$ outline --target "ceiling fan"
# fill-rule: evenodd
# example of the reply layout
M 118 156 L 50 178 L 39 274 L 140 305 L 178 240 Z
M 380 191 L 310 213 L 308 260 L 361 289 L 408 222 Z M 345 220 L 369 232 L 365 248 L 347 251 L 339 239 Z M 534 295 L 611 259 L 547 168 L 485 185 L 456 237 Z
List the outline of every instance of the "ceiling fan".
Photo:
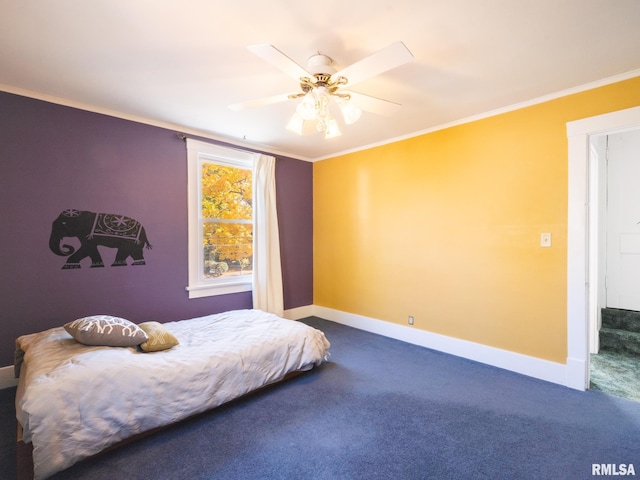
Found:
M 231 110 L 240 110 L 264 106 L 292 99 L 303 98 L 286 128 L 298 134 L 310 133 L 309 131 L 323 132 L 327 139 L 341 134 L 337 123 L 331 112 L 331 102 L 337 103 L 347 124 L 351 124 L 358 120 L 362 110 L 380 114 L 388 114 L 399 108 L 399 104 L 345 89 L 374 76 L 411 61 L 413 56 L 403 42 L 398 41 L 362 59 L 339 71 L 332 67 L 333 59 L 319 52 L 309 58 L 306 70 L 274 46 L 267 44 L 256 45 L 247 47 L 251 52 L 279 69 L 291 77 L 300 82 L 300 92 L 283 94 L 231 105 Z M 307 128 L 310 124 L 315 126 L 314 130 Z

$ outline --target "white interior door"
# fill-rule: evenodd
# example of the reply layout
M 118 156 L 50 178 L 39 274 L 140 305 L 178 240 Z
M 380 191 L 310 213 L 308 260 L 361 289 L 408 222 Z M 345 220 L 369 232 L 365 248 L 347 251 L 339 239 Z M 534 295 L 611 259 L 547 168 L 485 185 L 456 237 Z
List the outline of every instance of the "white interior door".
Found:
M 608 136 L 607 167 L 607 222 L 606 307 L 640 311 L 640 129 Z

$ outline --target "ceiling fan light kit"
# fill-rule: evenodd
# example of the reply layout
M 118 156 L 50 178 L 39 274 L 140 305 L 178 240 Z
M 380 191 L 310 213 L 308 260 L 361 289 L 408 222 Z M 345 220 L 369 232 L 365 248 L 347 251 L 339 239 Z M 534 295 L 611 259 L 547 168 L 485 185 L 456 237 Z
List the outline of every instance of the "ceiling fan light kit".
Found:
M 315 128 L 317 132 L 324 132 L 326 138 L 332 138 L 341 135 L 338 125 L 330 110 L 331 103 L 332 99 L 336 99 L 343 116 L 346 124 L 351 124 L 358 120 L 361 114 L 361 110 L 349 101 L 351 96 L 343 94 L 336 95 L 332 87 L 328 88 L 317 81 L 315 86 L 310 88 L 296 108 L 296 110 L 286 128 L 295 133 L 302 135 L 305 122 L 315 122 Z M 293 94 L 292 97 L 297 98 L 299 94 Z
M 235 111 L 273 103 L 286 99 L 301 99 L 285 129 L 300 135 L 307 132 L 306 123 L 314 123 L 316 132 L 324 133 L 326 139 L 341 135 L 338 124 L 331 111 L 332 103 L 337 104 L 346 125 L 354 124 L 361 117 L 362 111 L 352 100 L 352 92 L 341 89 L 349 83 L 353 84 L 401 65 L 411 60 L 413 56 L 402 42 L 396 42 L 338 72 L 332 66 L 332 58 L 319 53 L 310 57 L 305 70 L 275 47 L 271 45 L 258 45 L 247 47 L 250 51 L 278 68 L 300 82 L 301 92 L 238 104 L 229 106 Z M 388 112 L 390 106 L 399 106 L 391 102 L 357 93 L 358 98 L 363 102 L 362 108 L 375 113 Z
M 343 99 L 339 99 L 338 104 L 341 110 L 346 124 L 350 125 L 356 122 L 360 117 L 362 113 L 362 110 L 355 106 L 351 101 L 347 101 Z

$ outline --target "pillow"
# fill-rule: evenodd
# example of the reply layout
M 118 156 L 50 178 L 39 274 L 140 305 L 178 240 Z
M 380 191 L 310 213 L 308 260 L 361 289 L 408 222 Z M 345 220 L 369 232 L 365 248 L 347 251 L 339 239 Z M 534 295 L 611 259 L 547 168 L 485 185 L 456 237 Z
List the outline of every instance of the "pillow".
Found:
M 64 325 L 64 329 L 77 341 L 86 345 L 112 346 L 121 347 L 130 347 L 138 345 L 148 339 L 147 334 L 134 323 L 128 320 L 122 318 L 105 315 L 97 315 L 80 318 Z
M 179 344 L 179 342 L 175 336 L 164 326 L 158 322 L 152 322 L 145 322 L 138 325 L 148 336 L 148 340 L 140 344 L 140 348 L 145 352 L 151 352 L 169 349 Z

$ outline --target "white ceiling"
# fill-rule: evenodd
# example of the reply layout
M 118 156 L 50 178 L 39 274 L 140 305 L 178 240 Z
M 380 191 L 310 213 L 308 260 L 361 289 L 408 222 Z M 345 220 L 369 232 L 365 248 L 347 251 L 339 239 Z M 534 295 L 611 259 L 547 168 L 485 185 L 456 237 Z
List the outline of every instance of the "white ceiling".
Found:
M 319 3 L 296 0 L 0 0 L 0 90 L 28 95 L 235 142 L 244 141 L 249 146 L 302 159 L 313 160 L 423 132 L 442 125 L 608 79 L 640 74 L 640 0 L 325 0 Z M 332 57 L 339 70 L 400 39 L 414 55 L 413 61 L 356 85 L 353 90 L 404 105 L 390 118 L 365 112 L 356 124 L 341 127 L 343 136 L 327 140 L 320 134 L 299 137 L 283 128 L 295 109 L 296 99 L 252 110 L 231 111 L 227 105 L 300 90 L 297 82 L 247 50 L 246 46 L 265 43 L 274 45 L 304 67 L 309 56 L 319 52 Z

